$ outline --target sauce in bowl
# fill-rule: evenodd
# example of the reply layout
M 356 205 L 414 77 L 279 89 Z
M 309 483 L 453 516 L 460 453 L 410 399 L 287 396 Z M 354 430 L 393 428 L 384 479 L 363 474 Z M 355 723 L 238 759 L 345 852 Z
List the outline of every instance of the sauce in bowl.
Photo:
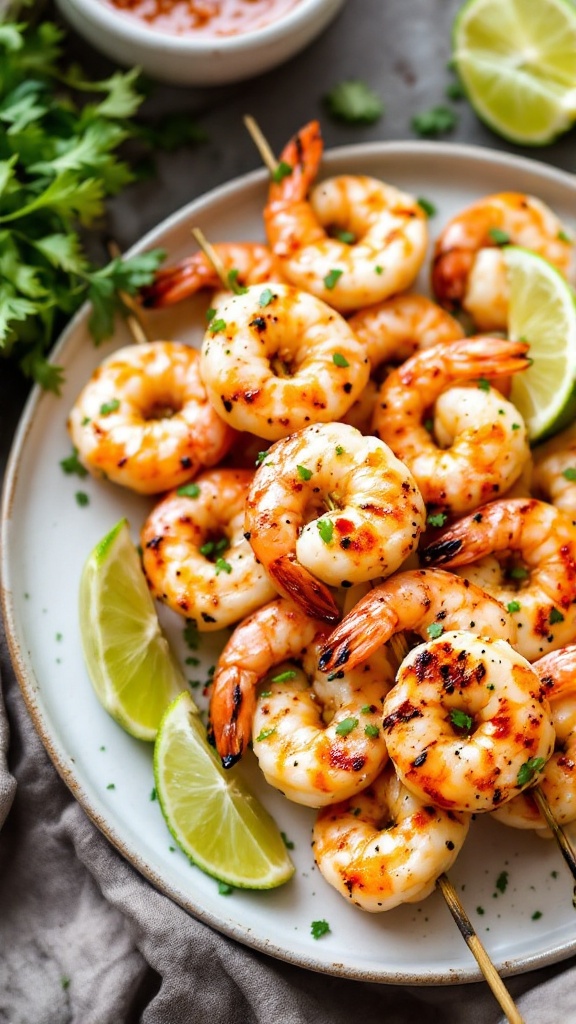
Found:
M 297 5 L 301 0 L 104 0 L 107 4 L 146 23 L 155 30 L 176 35 L 191 33 L 205 37 L 225 37 L 234 36 L 260 29 L 277 20 Z

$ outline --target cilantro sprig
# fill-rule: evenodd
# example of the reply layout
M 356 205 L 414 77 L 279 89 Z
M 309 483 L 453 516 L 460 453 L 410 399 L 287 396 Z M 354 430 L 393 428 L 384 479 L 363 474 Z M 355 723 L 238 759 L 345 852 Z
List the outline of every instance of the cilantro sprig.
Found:
M 121 145 L 130 139 L 136 158 L 169 141 L 155 137 L 154 127 L 137 125 L 132 119 L 143 101 L 138 85 L 138 71 L 118 72 L 100 81 L 89 80 L 77 66 L 63 66 L 64 32 L 49 20 L 35 26 L 8 21 L 0 26 L 0 354 L 16 359 L 24 373 L 55 393 L 59 393 L 63 369 L 49 362 L 46 355 L 67 320 L 86 299 L 93 303 L 88 325 L 96 344 L 112 333 L 115 313 L 127 313 L 119 293 L 134 295 L 144 285 L 150 283 L 164 254 L 159 249 L 127 259 L 114 258 L 105 266 L 95 265 L 85 250 L 82 229 L 91 227 L 105 212 L 106 199 L 137 179 L 139 175 L 119 154 Z

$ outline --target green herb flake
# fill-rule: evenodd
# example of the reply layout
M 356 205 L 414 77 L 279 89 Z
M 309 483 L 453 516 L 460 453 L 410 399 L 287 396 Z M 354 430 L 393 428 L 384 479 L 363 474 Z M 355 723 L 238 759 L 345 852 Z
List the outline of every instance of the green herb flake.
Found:
M 61 980 L 61 985 L 62 989 L 66 991 L 69 988 L 70 984 L 70 979 L 67 977 L 62 977 Z
M 576 482 L 576 467 L 568 467 L 562 472 L 562 476 L 567 480 L 571 482 Z
M 311 470 L 301 465 L 297 465 L 297 473 L 301 480 L 305 481 L 309 481 L 313 474 Z
M 491 241 L 500 246 L 509 245 L 511 241 L 510 235 L 505 231 L 496 227 L 488 229 L 488 235 Z
M 149 798 L 151 802 L 153 802 L 157 800 L 157 792 L 155 787 L 153 787 L 150 793 L 150 797 Z
M 280 834 L 285 846 L 289 850 L 294 850 L 295 846 L 294 842 L 289 839 L 286 833 L 282 831 Z
M 213 334 L 220 333 L 226 330 L 227 325 L 225 320 L 221 318 L 213 319 L 210 323 L 209 328 Z
M 374 269 L 376 274 L 381 275 L 383 274 L 384 270 L 384 268 L 380 265 L 376 265 Z
M 335 268 L 332 268 L 328 273 L 323 280 L 325 287 L 329 290 L 333 290 L 343 273 L 343 270 Z
M 379 736 L 380 731 L 378 725 L 368 723 L 365 727 L 364 731 L 365 735 L 371 738 L 375 738 Z
M 483 907 L 482 906 L 478 906 L 476 909 L 477 914 L 481 916 L 485 915 L 485 911 Z
M 328 519 L 319 519 L 317 522 L 318 531 L 322 540 L 326 545 L 330 545 L 333 539 L 334 525 L 332 521 Z
M 350 366 L 348 361 L 340 352 L 335 352 L 332 358 L 335 365 L 340 368 L 346 368 Z
M 345 452 L 345 448 L 341 445 L 337 445 L 335 449 L 335 452 L 336 456 L 341 456 L 346 453 Z
M 283 672 L 271 678 L 272 683 L 282 683 L 287 682 L 292 680 L 296 677 L 297 673 L 295 670 L 291 669 Z
M 276 732 L 276 727 L 272 727 L 270 728 L 261 730 L 259 734 L 256 738 L 256 742 L 261 742 L 267 739 L 271 736 Z
M 434 432 L 433 431 L 433 422 L 432 418 L 427 418 L 426 420 L 425 418 L 423 425 L 426 430 L 430 433 Z
M 461 81 L 457 80 L 450 83 L 446 86 L 445 94 L 448 99 L 454 101 L 458 101 L 466 98 L 466 91 L 464 86 Z
M 185 484 L 177 488 L 177 495 L 182 496 L 193 498 L 198 498 L 201 492 L 200 486 L 196 483 L 188 483 L 190 484 Z
M 213 320 L 217 312 L 217 308 L 211 307 L 206 310 L 205 317 L 208 324 Z
M 218 576 L 222 571 L 228 574 L 232 574 L 232 566 L 220 555 L 215 562 L 215 571 Z
M 61 460 L 59 464 L 65 474 L 71 475 L 74 474 L 83 479 L 88 475 L 88 471 L 82 464 L 78 458 L 78 453 L 76 448 L 73 448 L 73 451 L 71 455 Z
M 326 920 L 316 920 L 311 922 L 311 933 L 314 939 L 319 939 L 323 936 L 327 934 L 331 931 L 329 924 Z
M 489 381 L 485 378 L 479 378 L 477 383 L 478 389 L 485 391 L 489 391 L 491 386 Z
M 431 624 L 427 627 L 426 631 L 428 635 L 431 640 L 439 638 L 444 632 L 444 627 L 439 623 L 436 622 Z
M 437 513 L 433 514 L 428 514 L 427 521 L 428 525 L 435 527 L 440 527 L 444 526 L 447 520 L 447 515 L 444 513 Z
M 280 160 L 272 173 L 272 179 L 277 184 L 293 173 L 293 167 L 285 161 Z
M 562 241 L 569 244 L 572 242 L 572 238 L 563 230 L 559 230 L 557 236 L 558 240 Z
M 85 507 L 89 505 L 90 500 L 88 495 L 84 492 L 78 491 L 80 492 L 76 492 L 75 497 L 76 502 L 79 507 Z
M 413 117 L 411 121 L 412 130 L 417 134 L 421 136 L 428 137 L 435 136 L 452 131 L 457 124 L 458 119 L 455 113 L 447 107 L 440 105 L 418 114 Z
M 359 720 L 354 717 L 349 717 L 343 720 L 335 727 L 335 733 L 340 736 L 346 736 L 356 728 Z
M 433 217 L 437 213 L 437 209 L 435 205 L 430 201 L 424 197 L 418 197 L 417 202 L 420 207 L 427 217 Z
M 465 731 L 468 733 L 472 730 L 473 721 L 472 717 L 460 710 L 453 707 L 450 711 L 449 715 L 451 723 L 457 728 Z
M 371 714 L 375 712 L 376 708 L 372 705 L 364 705 L 360 710 L 362 714 Z
M 531 920 L 538 920 L 543 916 L 541 911 L 535 911 L 531 916 Z
M 260 698 L 267 698 L 271 696 L 272 696 L 272 691 L 268 690 L 262 690 L 260 694 Z
M 256 467 L 260 466 L 269 454 L 269 450 L 266 450 L 258 452 L 257 457 L 255 461 L 255 465 Z
M 506 890 L 508 885 L 509 877 L 509 873 L 505 870 L 501 872 L 496 880 L 495 885 L 496 889 L 503 894 Z
M 217 881 L 218 892 L 220 895 L 227 896 L 234 892 L 234 887 L 227 883 L 220 880 Z
M 517 777 L 517 785 L 522 787 L 533 781 L 535 775 L 541 771 L 547 761 L 541 757 L 536 757 L 528 760 L 520 767 Z
M 269 305 L 274 299 L 274 294 L 270 288 L 265 288 L 261 293 L 258 300 L 259 306 L 263 308 Z
M 115 790 L 115 788 L 116 788 L 114 783 L 111 783 L 106 786 L 107 791 L 108 790 Z
M 336 239 L 347 245 L 351 245 L 355 244 L 356 240 L 356 235 L 349 231 L 343 230 L 336 233 Z
M 520 581 L 525 580 L 529 575 L 528 571 L 525 567 L 519 566 L 511 568 L 508 574 L 510 578 Z
M 521 609 L 521 605 L 519 601 L 514 600 L 507 603 L 507 612 L 512 613 L 519 612 Z
M 377 93 L 361 80 L 355 79 L 341 81 L 335 85 L 323 99 L 329 113 L 337 120 L 350 124 L 372 124 L 379 120 L 384 112 L 384 105 Z
M 197 650 L 200 644 L 200 635 L 196 623 L 193 619 L 187 619 L 183 632 L 183 636 L 185 643 L 190 650 Z
M 230 290 L 234 292 L 234 294 L 239 295 L 247 293 L 248 289 L 239 283 L 239 270 L 236 268 L 232 268 L 227 275 L 227 280 Z
M 565 617 L 558 609 L 553 607 L 550 612 L 549 619 L 550 626 L 565 621 Z
M 99 411 L 102 416 L 107 416 L 118 410 L 120 406 L 120 399 L 114 398 L 108 402 L 101 405 Z

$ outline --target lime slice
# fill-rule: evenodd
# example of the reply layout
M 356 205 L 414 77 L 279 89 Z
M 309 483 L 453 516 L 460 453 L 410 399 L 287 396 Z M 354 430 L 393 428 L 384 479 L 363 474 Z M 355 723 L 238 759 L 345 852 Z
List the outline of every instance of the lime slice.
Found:
M 83 569 L 80 585 L 80 631 L 86 666 L 97 696 L 105 709 L 128 733 L 140 739 L 154 740 L 163 713 L 168 705 L 187 685 L 162 632 L 136 549 L 131 540 L 127 521 L 123 518 L 93 549 Z
M 511 399 L 525 419 L 531 443 L 541 441 L 562 429 L 576 417 L 576 299 L 573 291 L 559 272 L 547 261 L 530 251 L 517 247 L 505 247 L 503 251 L 508 273 L 510 290 L 508 321 L 508 335 L 513 340 L 526 340 L 530 345 L 529 354 L 533 362 L 529 369 L 513 377 Z
M 235 887 L 265 889 L 276 887 L 288 881 L 295 871 L 281 835 L 273 819 L 236 774 L 222 768 L 215 753 L 208 743 L 205 730 L 188 693 L 182 693 L 168 708 L 160 726 L 154 750 L 154 767 L 156 791 L 167 824 L 177 843 L 195 864 L 209 874 Z
M 576 8 L 567 0 L 468 0 L 455 19 L 453 33 L 453 59 L 470 101 L 476 112 L 494 131 L 510 141 L 531 145 L 544 145 L 571 126 L 576 116 Z

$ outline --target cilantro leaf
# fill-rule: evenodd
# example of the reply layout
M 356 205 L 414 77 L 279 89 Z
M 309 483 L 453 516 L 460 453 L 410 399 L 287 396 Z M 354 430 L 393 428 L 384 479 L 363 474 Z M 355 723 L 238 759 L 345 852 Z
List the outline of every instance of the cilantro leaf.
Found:
M 354 124 L 371 124 L 378 120 L 384 113 L 384 105 L 380 97 L 364 82 L 360 80 L 345 80 L 334 86 L 324 99 L 329 112 L 335 119 Z

